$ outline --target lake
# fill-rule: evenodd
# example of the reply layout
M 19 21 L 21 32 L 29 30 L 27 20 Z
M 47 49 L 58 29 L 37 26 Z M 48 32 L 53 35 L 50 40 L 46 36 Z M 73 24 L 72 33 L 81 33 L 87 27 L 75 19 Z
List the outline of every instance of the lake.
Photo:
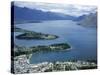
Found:
M 68 43 L 70 44 L 72 48 L 71 47 L 70 51 L 66 51 L 50 52 L 41 52 L 33 54 L 30 60 L 30 63 L 38 63 L 47 61 L 51 61 L 51 62 L 55 61 L 59 61 L 74 60 L 96 60 L 97 58 L 97 31 L 96 33 L 97 29 L 96 28 L 84 27 L 76 24 L 78 23 L 70 20 L 54 20 L 52 21 L 44 21 L 40 23 L 28 23 L 20 24 L 16 24 L 17 27 L 29 30 L 43 33 L 52 34 L 59 36 L 59 38 L 58 39 L 50 40 L 19 40 L 15 38 L 14 40 L 17 45 L 29 47 L 31 46 L 42 45 L 48 45 L 56 43 Z M 17 32 L 16 32 L 15 35 L 22 34 Z

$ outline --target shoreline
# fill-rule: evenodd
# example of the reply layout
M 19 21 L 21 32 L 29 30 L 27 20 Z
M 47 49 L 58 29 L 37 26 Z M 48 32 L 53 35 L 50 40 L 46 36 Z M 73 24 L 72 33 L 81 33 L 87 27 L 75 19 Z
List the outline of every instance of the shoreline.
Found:
M 78 70 L 93 69 L 97 69 L 97 64 L 95 62 L 85 61 L 78 60 L 74 61 L 70 60 L 72 61 L 63 61 L 49 62 L 45 61 L 47 62 L 43 62 L 35 64 L 30 64 L 30 61 L 29 61 L 32 55 L 33 54 L 29 54 L 27 59 L 27 55 L 22 55 L 15 57 L 14 62 L 14 68 L 13 66 L 14 70 L 13 73 L 16 74 L 31 73 L 47 72 L 52 72 L 56 71 L 54 72 L 59 71 L 67 71 L 71 70 L 69 71 L 74 70 Z

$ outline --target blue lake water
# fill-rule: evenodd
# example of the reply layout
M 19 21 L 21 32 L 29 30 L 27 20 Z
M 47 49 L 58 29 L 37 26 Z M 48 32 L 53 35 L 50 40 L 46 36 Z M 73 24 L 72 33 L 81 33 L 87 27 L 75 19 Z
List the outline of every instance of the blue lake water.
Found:
M 53 52 L 41 52 L 33 54 L 30 60 L 30 63 L 36 63 L 48 61 L 57 61 L 74 60 L 96 60 L 97 56 L 97 32 L 96 28 L 82 27 L 84 26 L 77 25 L 77 23 L 73 21 L 69 20 L 56 20 L 54 21 L 46 21 L 39 23 L 32 23 L 18 24 L 16 25 L 17 27 L 33 31 L 45 33 L 49 34 L 53 34 L 59 36 L 59 38 L 54 40 L 19 40 L 15 38 L 14 40 L 17 45 L 29 47 L 30 46 L 43 45 L 47 45 L 57 43 L 65 43 L 65 42 L 69 43 L 72 47 L 73 48 L 69 51 L 65 51 Z M 20 33 L 15 33 L 15 35 L 22 34 Z

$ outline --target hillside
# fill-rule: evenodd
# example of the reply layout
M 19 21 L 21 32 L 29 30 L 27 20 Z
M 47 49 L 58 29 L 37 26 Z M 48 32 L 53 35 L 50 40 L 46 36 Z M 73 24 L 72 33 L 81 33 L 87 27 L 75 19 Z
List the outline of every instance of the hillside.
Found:
M 85 16 L 84 19 L 83 19 L 77 23 L 80 25 L 88 27 L 97 27 L 97 11 L 96 13 L 92 13 L 88 15 Z

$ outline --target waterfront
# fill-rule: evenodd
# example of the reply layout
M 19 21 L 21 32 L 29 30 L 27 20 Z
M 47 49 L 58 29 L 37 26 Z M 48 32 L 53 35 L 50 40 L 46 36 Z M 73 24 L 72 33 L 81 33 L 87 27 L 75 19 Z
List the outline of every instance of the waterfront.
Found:
M 97 68 L 97 64 L 95 62 L 85 61 L 77 61 L 79 60 L 75 61 L 71 61 L 59 62 L 60 61 L 52 62 L 44 62 L 36 64 L 30 64 L 29 60 L 32 55 L 30 54 L 31 55 L 26 56 L 28 55 L 23 55 L 15 57 L 14 60 L 14 68 L 12 68 L 12 72 L 16 74 L 30 73 L 45 72 L 49 72 L 62 71 L 77 70 L 92 69 L 96 69 Z

